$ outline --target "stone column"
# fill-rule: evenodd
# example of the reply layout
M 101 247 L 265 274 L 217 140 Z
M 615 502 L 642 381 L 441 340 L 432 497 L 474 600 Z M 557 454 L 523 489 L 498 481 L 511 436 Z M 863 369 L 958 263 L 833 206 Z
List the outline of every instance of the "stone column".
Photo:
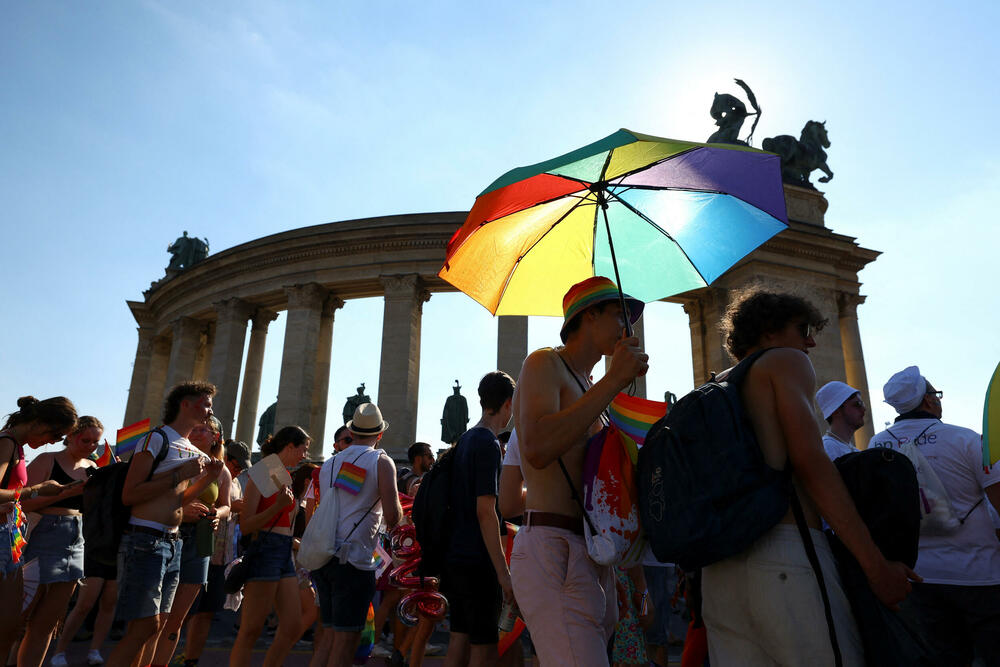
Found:
M 861 396 L 868 408 L 868 416 L 864 425 L 855 434 L 855 445 L 860 449 L 866 448 L 874 434 L 874 426 L 872 420 L 871 402 L 861 341 L 857 312 L 857 306 L 865 301 L 865 297 L 858 294 L 841 292 L 838 296 L 839 318 L 839 325 L 844 358 L 845 373 L 847 383 L 860 391 Z
M 343 307 L 345 301 L 332 295 L 324 301 L 318 337 L 318 346 L 315 367 L 315 380 L 312 397 L 309 432 L 312 438 L 309 454 L 310 458 L 317 459 L 325 458 L 323 445 L 327 410 L 333 336 L 334 316 L 336 310 Z
M 252 304 L 237 298 L 231 298 L 214 304 L 217 315 L 214 341 L 208 373 L 208 380 L 216 385 L 217 393 L 213 400 L 213 411 L 222 424 L 224 437 L 232 437 L 243 352 L 246 336 L 247 321 L 255 309 Z
M 407 448 L 415 441 L 418 398 L 422 304 L 430 298 L 430 294 L 423 287 L 415 274 L 397 276 L 381 276 L 385 297 L 378 401 L 378 405 L 390 427 L 383 439 L 383 448 L 397 460 L 405 459 Z
M 138 341 L 136 355 L 133 368 L 123 425 L 129 425 L 146 417 L 142 415 L 146 397 L 153 347 L 154 333 L 151 327 L 139 326 L 138 331 Z
M 135 420 L 127 421 L 126 425 L 148 418 L 156 425 L 162 416 L 163 401 L 167 387 L 166 383 L 172 346 L 170 339 L 164 336 L 155 336 L 152 341 L 149 369 L 146 385 L 146 391 L 141 412 Z
M 517 381 L 522 364 L 528 353 L 528 318 L 524 316 L 498 316 L 497 321 L 498 332 L 497 339 L 497 369 L 506 372 Z
M 632 395 L 642 398 L 647 398 L 646 376 L 636 378 L 634 388 Z M 644 327 L 642 318 L 633 325 L 633 335 L 639 339 L 639 348 L 645 350 L 645 346 Z M 605 374 L 609 370 L 611 362 L 611 356 L 605 356 Z M 623 391 L 628 393 L 631 387 L 626 387 Z
M 257 411 L 268 324 L 277 318 L 277 313 L 260 307 L 253 315 L 251 332 L 243 378 L 243 383 L 235 438 L 245 443 L 252 448 L 254 431 L 257 424 Z
M 311 426 L 312 393 L 315 387 L 316 365 L 323 307 L 329 292 L 319 284 L 310 283 L 285 287 L 288 302 L 284 343 L 280 374 L 275 426 L 276 431 L 290 425 L 300 426 L 308 431 Z
M 724 288 L 708 287 L 695 292 L 696 298 L 683 303 L 684 312 L 688 314 L 692 349 L 693 384 L 696 388 L 707 382 L 712 372 L 720 372 L 734 365 L 725 348 L 725 340 L 718 327 L 727 306 L 727 292 Z
M 179 383 L 194 379 L 196 360 L 202 341 L 204 322 L 188 317 L 180 317 L 172 322 L 173 335 L 169 361 L 166 377 L 165 392 L 169 392 L 169 389 Z

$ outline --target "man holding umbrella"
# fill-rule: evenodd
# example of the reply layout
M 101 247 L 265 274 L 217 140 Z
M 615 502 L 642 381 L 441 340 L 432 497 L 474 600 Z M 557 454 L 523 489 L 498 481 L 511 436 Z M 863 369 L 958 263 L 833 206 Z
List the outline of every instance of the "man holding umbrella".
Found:
M 564 323 L 560 333 L 564 346 L 557 348 L 543 348 L 530 354 L 523 365 L 514 399 L 514 418 L 521 450 L 527 495 L 524 526 L 517 538 L 511 558 L 511 575 L 515 597 L 535 640 L 541 664 L 608 665 L 606 647 L 617 620 L 617 598 L 612 569 L 596 565 L 588 556 L 583 534 L 583 518 L 580 491 L 586 439 L 601 428 L 601 415 L 617 394 L 648 369 L 648 356 L 641 351 L 636 337 L 624 337 L 627 322 L 634 323 L 641 315 L 644 303 L 625 295 L 624 308 L 617 286 L 610 280 L 599 275 L 572 286 L 563 299 Z M 612 357 L 610 366 L 601 381 L 590 382 L 592 367 L 605 355 Z

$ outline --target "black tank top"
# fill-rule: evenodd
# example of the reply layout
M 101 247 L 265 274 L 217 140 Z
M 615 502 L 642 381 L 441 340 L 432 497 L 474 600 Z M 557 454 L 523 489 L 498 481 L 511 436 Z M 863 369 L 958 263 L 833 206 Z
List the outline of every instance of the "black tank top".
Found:
M 83 494 L 67 498 L 51 503 L 46 507 L 55 508 L 62 508 L 82 511 L 83 507 Z M 67 474 L 54 456 L 52 469 L 50 475 L 50 479 L 61 484 L 66 484 L 78 481 Z

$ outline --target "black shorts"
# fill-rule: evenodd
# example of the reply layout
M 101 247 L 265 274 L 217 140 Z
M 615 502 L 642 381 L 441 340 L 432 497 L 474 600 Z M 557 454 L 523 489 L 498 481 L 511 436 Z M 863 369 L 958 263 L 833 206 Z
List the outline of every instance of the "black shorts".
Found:
M 224 589 L 225 579 L 225 566 L 210 564 L 208 568 L 207 585 L 199 593 L 198 597 L 192 606 L 192 613 L 219 612 L 224 608 L 226 594 Z
M 477 645 L 497 644 L 499 640 L 498 622 L 502 604 L 502 593 L 492 564 L 480 565 L 465 565 L 449 564 L 442 579 L 442 591 L 448 600 L 451 632 L 469 634 L 470 644 Z
M 349 563 L 342 564 L 334 558 L 321 568 L 312 572 L 312 576 L 317 592 L 322 626 L 341 632 L 361 632 L 364 628 L 369 607 L 374 597 L 376 585 L 374 571 L 360 570 Z
M 114 581 L 117 580 L 117 566 L 104 564 L 92 558 L 88 552 L 85 544 L 84 553 L 84 578 L 97 577 L 106 580 Z

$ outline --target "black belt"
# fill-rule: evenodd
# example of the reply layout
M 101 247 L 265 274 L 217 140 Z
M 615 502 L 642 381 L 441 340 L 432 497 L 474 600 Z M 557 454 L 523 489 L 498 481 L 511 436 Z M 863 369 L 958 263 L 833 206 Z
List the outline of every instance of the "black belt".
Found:
M 553 527 L 567 530 L 577 535 L 584 536 L 583 523 L 582 517 L 572 517 L 561 514 L 529 510 L 525 514 L 525 526 L 536 526 Z
M 174 540 L 180 539 L 179 531 L 168 532 L 145 526 L 130 524 L 126 527 L 126 532 L 139 533 L 151 535 L 161 539 Z

